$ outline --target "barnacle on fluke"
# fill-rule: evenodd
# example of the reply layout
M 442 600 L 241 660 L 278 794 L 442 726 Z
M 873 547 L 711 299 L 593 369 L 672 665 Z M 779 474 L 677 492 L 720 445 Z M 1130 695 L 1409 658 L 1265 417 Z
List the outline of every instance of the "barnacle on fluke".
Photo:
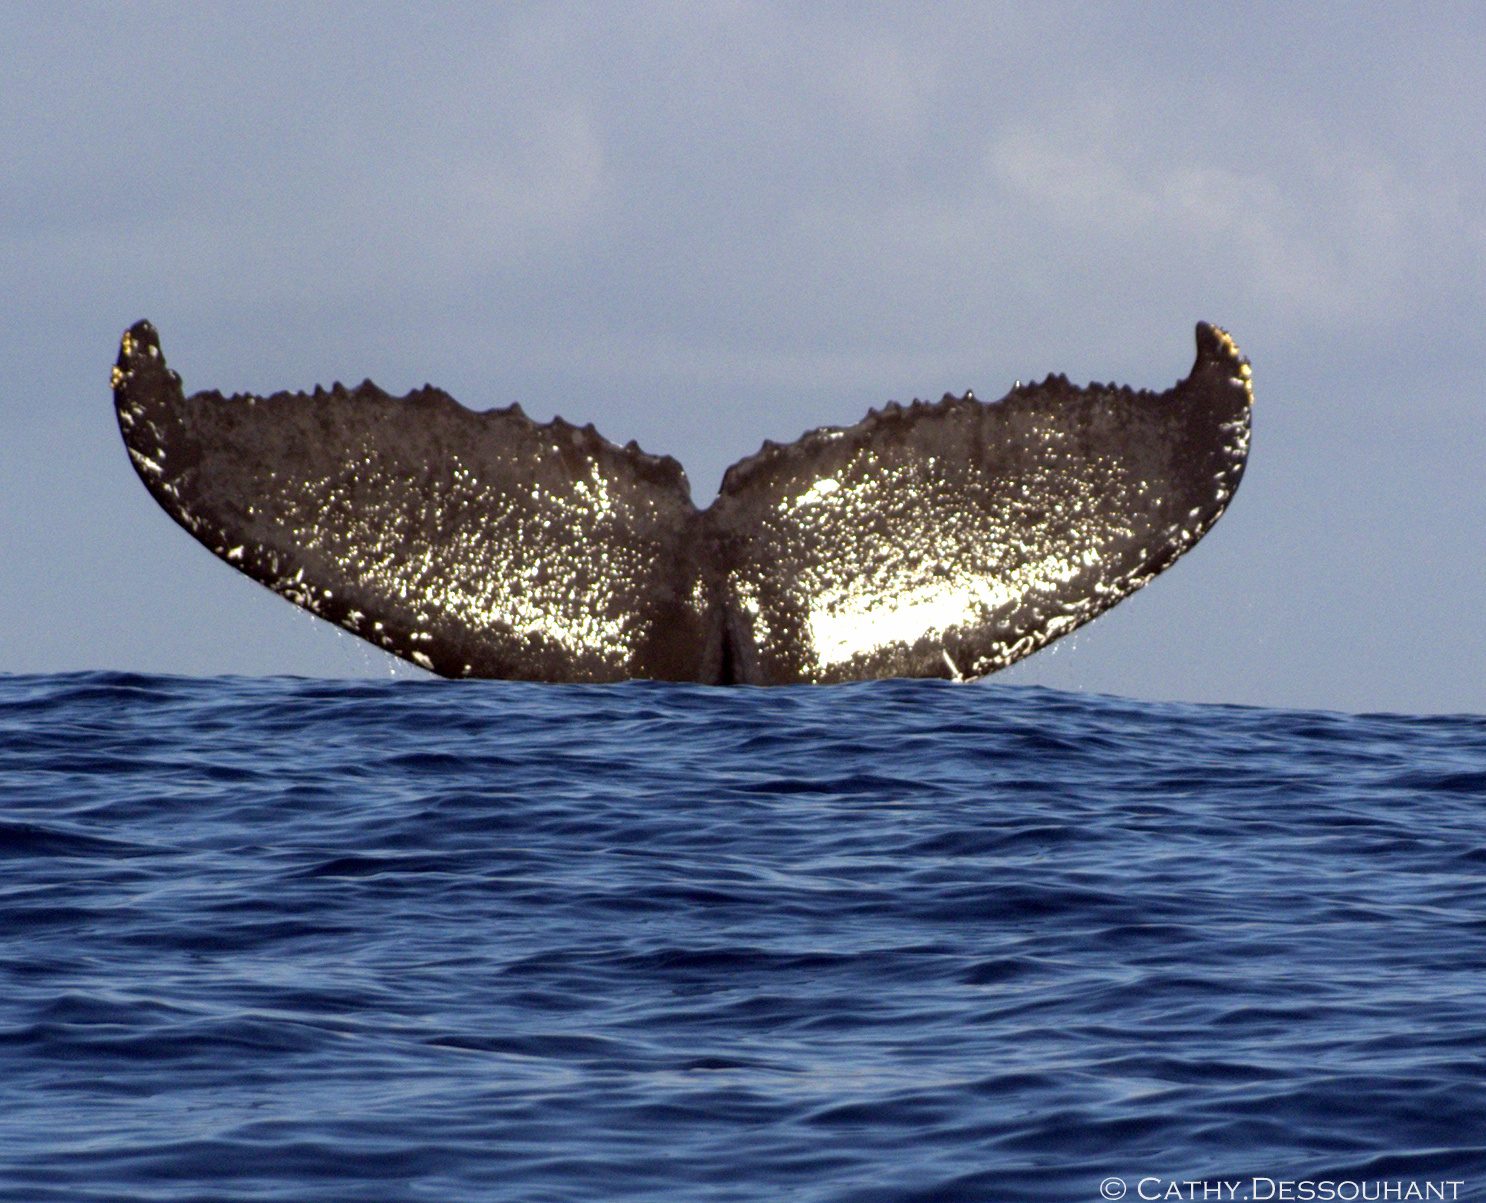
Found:
M 970 395 L 877 410 L 852 427 L 816 429 L 789 446 L 770 445 L 727 470 L 718 498 L 704 511 L 694 507 L 681 465 L 560 420 L 537 425 L 515 406 L 476 414 L 430 386 L 395 399 L 371 385 L 265 397 L 184 394 L 179 376 L 166 366 L 154 327 L 142 320 L 125 333 L 112 381 L 120 427 L 138 474 L 168 513 L 217 555 L 285 597 L 385 649 L 443 675 L 588 682 L 648 678 L 716 683 L 788 684 L 893 677 L 974 677 L 1000 669 L 1082 624 L 1150 580 L 1196 542 L 1221 515 L 1239 482 L 1249 450 L 1250 368 L 1225 331 L 1200 323 L 1195 364 L 1188 378 L 1162 394 L 1050 377 L 987 405 Z

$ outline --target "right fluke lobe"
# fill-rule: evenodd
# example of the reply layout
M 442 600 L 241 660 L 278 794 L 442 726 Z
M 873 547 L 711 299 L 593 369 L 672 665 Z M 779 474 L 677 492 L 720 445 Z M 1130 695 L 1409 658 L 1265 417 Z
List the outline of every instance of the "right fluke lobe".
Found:
M 641 677 L 721 683 L 785 684 L 906 676 L 973 677 L 1000 669 L 1082 624 L 1139 587 L 1193 545 L 1222 513 L 1241 477 L 1249 443 L 1250 369 L 1226 332 L 1200 324 L 1197 361 L 1187 379 L 1162 394 L 1048 378 L 988 405 L 968 396 L 883 409 L 852 427 L 819 429 L 733 465 L 713 506 L 698 513 L 676 461 L 607 442 L 588 427 L 533 423 L 516 408 L 474 414 L 434 388 L 393 399 L 371 385 L 259 398 L 184 393 L 147 321 L 125 334 L 113 380 L 120 427 L 138 473 L 166 511 L 219 556 L 289 599 L 391 651 L 445 675 L 589 682 Z

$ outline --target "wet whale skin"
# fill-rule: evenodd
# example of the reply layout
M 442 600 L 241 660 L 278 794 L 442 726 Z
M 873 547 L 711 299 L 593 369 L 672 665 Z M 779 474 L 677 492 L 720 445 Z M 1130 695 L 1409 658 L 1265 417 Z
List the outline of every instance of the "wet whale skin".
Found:
M 583 683 L 643 678 L 725 684 L 824 683 L 890 677 L 975 678 L 1005 667 L 1091 619 L 1146 583 L 1194 545 L 1223 513 L 1240 481 L 1248 452 L 1252 395 L 1249 365 L 1224 330 L 1199 323 L 1196 360 L 1189 377 L 1162 393 L 1049 377 L 988 404 L 967 395 L 874 410 L 852 427 L 815 429 L 790 445 L 770 444 L 730 468 L 712 505 L 696 508 L 680 464 L 559 419 L 538 425 L 516 406 L 475 413 L 431 386 L 394 398 L 370 384 L 264 396 L 185 393 L 148 321 L 125 332 L 113 376 L 116 413 L 132 463 L 161 507 L 213 553 L 289 600 L 397 655 L 443 675 Z

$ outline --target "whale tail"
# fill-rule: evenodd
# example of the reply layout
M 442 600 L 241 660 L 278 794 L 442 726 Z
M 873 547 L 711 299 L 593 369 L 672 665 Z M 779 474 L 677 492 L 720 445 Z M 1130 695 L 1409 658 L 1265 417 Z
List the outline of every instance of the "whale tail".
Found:
M 394 399 L 372 385 L 260 397 L 185 392 L 147 321 L 125 332 L 113 378 L 116 412 L 133 465 L 162 508 L 215 554 L 295 603 L 440 675 L 603 682 L 631 678 L 762 684 L 845 681 L 893 676 L 973 678 L 1000 669 L 1096 616 L 1171 564 L 1215 523 L 1238 486 L 1248 452 L 1250 368 L 1225 331 L 1199 324 L 1196 362 L 1188 378 L 1162 394 L 1050 377 L 987 405 L 968 395 L 874 411 L 853 427 L 816 429 L 789 446 L 770 445 L 729 469 L 716 502 L 699 512 L 678 462 L 607 442 L 591 426 L 532 422 L 516 406 L 476 414 L 429 386 Z

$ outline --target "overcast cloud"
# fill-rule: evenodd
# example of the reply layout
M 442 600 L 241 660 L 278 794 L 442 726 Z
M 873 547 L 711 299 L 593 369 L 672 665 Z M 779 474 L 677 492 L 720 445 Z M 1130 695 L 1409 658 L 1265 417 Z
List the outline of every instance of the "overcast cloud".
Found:
M 972 387 L 984 398 L 1047 372 L 1163 388 L 1187 372 L 1198 318 L 1226 325 L 1254 362 L 1257 403 L 1251 467 L 1230 511 L 1199 548 L 1142 593 L 1001 679 L 1161 698 L 1372 709 L 1486 711 L 1481 408 L 1486 250 L 1486 9 L 1234 4 L 1220 15 L 1172 5 L 91 5 L 10 4 L 0 115 L 8 162 L 0 198 L 0 277 L 11 306 L 0 342 L 6 518 L 0 530 L 0 672 L 114 668 L 196 673 L 386 674 L 391 662 L 223 567 L 165 518 L 133 476 L 114 427 L 106 380 L 121 330 L 147 315 L 188 388 L 266 391 L 369 377 L 394 392 L 431 380 L 476 409 L 518 400 L 538 418 L 556 413 L 682 459 L 703 502 L 733 459 L 818 424 L 854 422 L 870 405 Z

